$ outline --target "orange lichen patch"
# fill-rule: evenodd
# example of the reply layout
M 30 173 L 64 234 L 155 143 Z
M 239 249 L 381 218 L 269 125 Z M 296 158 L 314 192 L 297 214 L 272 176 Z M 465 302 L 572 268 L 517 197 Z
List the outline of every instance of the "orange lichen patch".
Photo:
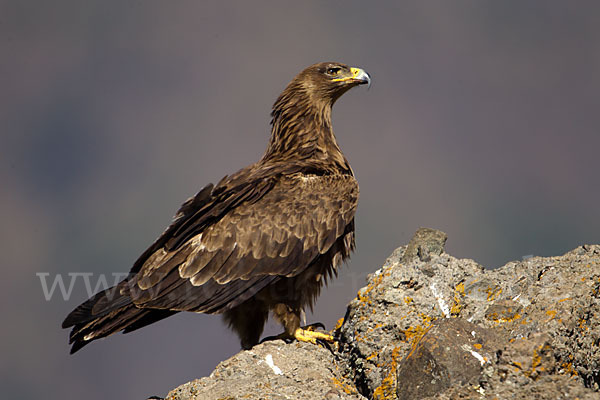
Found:
M 410 356 L 416 348 L 416 346 L 419 341 L 431 327 L 431 324 L 433 320 L 432 318 L 422 313 L 421 312 L 421 317 L 423 324 L 409 327 L 408 329 L 404 330 L 405 337 L 405 341 L 411 344 L 411 349 L 409 355 Z
M 489 287 L 488 287 L 486 291 L 487 295 L 487 301 L 493 301 L 497 298 L 499 297 L 499 296 L 502 292 L 502 288 L 497 286 L 493 288 Z
M 585 318 L 581 318 L 578 322 L 579 324 L 579 328 L 582 330 L 587 330 L 590 328 L 587 325 L 587 320 Z
M 482 345 L 477 343 L 473 345 L 473 347 L 479 350 L 482 348 Z
M 518 314 L 514 314 L 513 318 L 503 319 L 502 322 L 512 322 L 517 320 L 521 318 L 521 315 L 517 313 Z
M 378 356 L 377 352 L 373 352 L 372 354 L 367 357 L 366 356 L 366 360 L 371 360 Z
M 545 371 L 545 367 L 543 366 L 542 365 L 542 352 L 544 351 L 548 351 L 550 347 L 546 344 L 542 344 L 536 349 L 534 349 L 532 363 L 532 367 L 531 374 L 532 374 L 537 371 L 535 370 L 541 371 Z
M 355 388 L 351 385 L 340 380 L 336 377 L 335 376 L 331 378 L 334 385 L 340 388 L 347 394 L 356 394 L 357 392 Z
M 512 362 L 511 364 L 515 367 L 515 371 L 523 370 L 522 369 L 522 364 L 519 362 Z
M 335 326 L 334 331 L 339 330 L 343 324 L 344 320 L 343 316 L 342 318 L 338 319 L 338 321 L 337 321 Z
M 513 362 L 512 365 L 518 367 L 518 369 L 522 371 L 524 375 L 533 379 L 537 379 L 537 372 L 542 372 L 547 369 L 542 365 L 542 352 L 549 350 L 549 346 L 547 344 L 543 344 L 534 349 L 533 351 L 530 368 L 524 368 L 521 363 L 517 362 Z
M 559 373 L 562 374 L 574 376 L 578 376 L 578 372 L 573 368 L 573 366 L 572 362 L 565 362 L 561 364 L 561 370 L 559 370 Z
M 396 399 L 396 392 L 395 388 L 396 384 L 396 372 L 398 365 L 398 359 L 400 354 L 401 348 L 397 347 L 392 350 L 391 361 L 388 372 L 386 376 L 383 380 L 380 386 L 375 389 L 373 393 L 373 400 L 379 400 Z
M 458 317 L 459 313 L 460 315 L 460 310 L 462 310 L 462 306 L 458 303 L 455 302 L 450 309 L 450 315 L 452 315 L 454 317 Z
M 429 327 L 429 326 L 435 319 L 430 316 L 423 313 L 420 314 L 422 322 Z
M 383 271 L 383 270 L 371 280 L 366 287 L 358 291 L 357 296 L 358 299 L 361 303 L 371 305 L 372 303 L 371 299 L 369 295 L 376 287 L 380 285 L 383 280 L 384 276 L 388 276 L 392 273 L 389 271 Z
M 532 363 L 532 372 L 536 370 L 535 369 L 541 365 L 541 356 L 538 352 L 538 351 L 534 349 Z M 543 346 L 544 345 L 540 346 L 540 351 Z
M 458 316 L 459 315 L 461 310 L 462 310 L 462 306 L 461 301 L 465 294 L 464 285 L 463 281 L 459 283 L 459 284 L 455 286 L 454 291 L 454 303 L 451 308 L 450 310 L 450 314 L 454 316 Z
M 427 330 L 427 328 L 420 325 L 416 326 L 412 326 L 407 329 L 404 331 L 406 338 L 406 342 L 413 344 L 414 343 L 418 341 L 424 334 Z
M 411 298 L 412 297 L 406 296 L 403 300 L 405 304 L 409 305 L 415 301 Z
M 546 311 L 546 313 L 549 317 L 549 318 L 546 322 L 550 321 L 556 317 L 557 311 L 555 310 L 550 310 Z
M 565 298 L 558 300 L 558 303 L 564 302 L 565 301 L 572 300 L 572 298 L 568 297 L 569 298 Z
M 494 312 L 487 314 L 487 316 L 488 318 L 496 322 L 498 322 L 499 318 L 498 313 Z
M 507 317 L 501 316 L 494 312 L 487 315 L 488 319 L 489 319 L 496 323 L 500 324 L 501 323 L 508 323 L 513 322 L 520 319 L 522 317 L 520 314 L 516 313 L 509 317 Z M 508 309 L 509 315 L 512 310 L 513 309 Z M 521 323 L 523 324 L 525 323 L 524 319 Z
M 355 341 L 357 342 L 364 341 L 364 340 L 360 334 L 355 330 L 354 329 L 353 336 Z
M 433 320 L 433 318 L 423 313 L 420 314 L 422 324 L 411 326 L 407 329 L 404 332 L 406 338 L 406 342 L 414 345 L 429 329 Z
M 357 296 L 358 299 L 361 303 L 372 304 L 371 298 L 365 295 L 369 292 L 365 291 L 362 294 L 362 289 L 358 291 Z

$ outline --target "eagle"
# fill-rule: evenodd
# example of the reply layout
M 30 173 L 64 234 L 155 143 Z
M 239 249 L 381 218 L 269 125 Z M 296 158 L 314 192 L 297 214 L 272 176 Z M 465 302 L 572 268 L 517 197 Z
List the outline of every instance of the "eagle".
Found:
M 223 179 L 215 185 L 209 184 L 182 205 L 170 225 L 133 265 L 126 279 L 115 286 L 98 293 L 73 310 L 62 323 L 63 328 L 72 328 L 70 334 L 71 354 L 93 341 L 120 331 L 128 333 L 183 311 L 223 315 L 225 321 L 239 337 L 243 350 L 257 345 L 270 312 L 283 326 L 284 332 L 277 337 L 314 343 L 333 339 L 327 333 L 315 330 L 314 326 L 300 327 L 305 308 L 311 308 L 327 280 L 337 275 L 337 269 L 354 249 L 354 218 L 359 196 L 359 188 L 350 165 L 337 143 L 332 127 L 331 114 L 333 103 L 352 87 L 372 82 L 369 74 L 362 69 L 335 62 L 323 62 L 307 67 L 291 81 L 274 103 L 271 114 L 271 133 L 266 151 L 259 161 Z

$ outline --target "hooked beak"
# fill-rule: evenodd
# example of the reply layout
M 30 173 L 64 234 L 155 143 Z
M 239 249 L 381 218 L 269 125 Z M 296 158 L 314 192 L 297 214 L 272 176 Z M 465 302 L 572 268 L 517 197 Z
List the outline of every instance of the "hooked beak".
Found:
M 366 84 L 369 89 L 371 85 L 371 78 L 369 74 L 365 71 L 362 69 L 354 67 L 352 67 L 351 70 L 352 76 L 353 74 L 353 79 L 359 81 L 359 84 Z
M 348 76 L 332 80 L 335 82 L 351 82 L 355 83 L 359 85 L 366 84 L 369 89 L 371 85 L 371 77 L 367 72 L 360 68 L 354 67 L 350 67 L 350 75 Z

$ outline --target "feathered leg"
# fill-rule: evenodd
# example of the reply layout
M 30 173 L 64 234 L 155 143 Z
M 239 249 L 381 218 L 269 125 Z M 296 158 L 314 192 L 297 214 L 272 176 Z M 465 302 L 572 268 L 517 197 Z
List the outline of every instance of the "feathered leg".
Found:
M 240 336 L 241 347 L 246 350 L 251 348 L 258 343 L 268 317 L 268 307 L 262 302 L 255 299 L 251 299 L 224 313 L 224 321 Z

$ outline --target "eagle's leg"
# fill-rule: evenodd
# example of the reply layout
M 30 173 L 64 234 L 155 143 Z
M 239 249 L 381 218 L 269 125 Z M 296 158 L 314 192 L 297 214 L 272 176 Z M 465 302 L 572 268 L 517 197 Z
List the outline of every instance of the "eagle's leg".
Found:
M 258 343 L 268 317 L 268 307 L 262 302 L 255 299 L 251 299 L 229 310 L 224 313 L 224 321 L 237 333 L 240 338 L 242 348 L 246 350 L 250 349 Z
M 308 327 L 300 327 L 300 319 L 301 311 L 300 307 L 294 308 L 282 303 L 278 303 L 273 310 L 274 315 L 284 327 L 285 331 L 281 336 L 282 337 L 293 338 L 299 341 L 308 342 L 315 344 L 319 341 L 334 342 L 334 338 L 330 335 L 323 332 L 314 331 L 315 326 L 324 326 L 319 323 L 307 326 Z

